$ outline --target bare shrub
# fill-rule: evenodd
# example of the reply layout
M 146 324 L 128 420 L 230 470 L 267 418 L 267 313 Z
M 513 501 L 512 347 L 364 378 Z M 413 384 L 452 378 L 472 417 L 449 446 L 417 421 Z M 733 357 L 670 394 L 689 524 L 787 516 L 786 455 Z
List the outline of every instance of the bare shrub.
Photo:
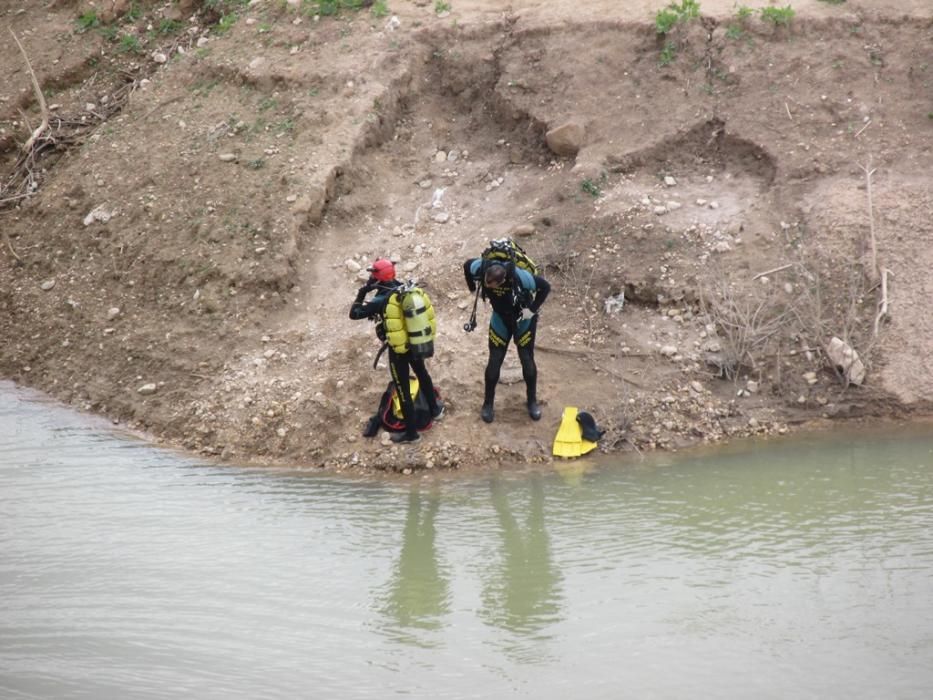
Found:
M 718 329 L 722 350 L 719 366 L 723 376 L 734 381 L 744 368 L 752 372 L 760 372 L 764 356 L 777 354 L 776 340 L 782 330 L 786 330 L 793 317 L 792 310 L 787 308 L 772 294 L 758 295 L 743 292 L 723 274 L 717 274 L 700 287 L 700 301 L 702 310 L 709 316 Z

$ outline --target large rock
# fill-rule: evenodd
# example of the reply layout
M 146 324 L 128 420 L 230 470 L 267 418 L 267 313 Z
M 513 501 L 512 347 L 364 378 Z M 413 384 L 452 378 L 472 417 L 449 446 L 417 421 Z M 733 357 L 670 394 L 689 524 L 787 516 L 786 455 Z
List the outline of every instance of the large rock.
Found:
M 837 337 L 833 337 L 828 344 L 826 349 L 828 358 L 838 370 L 842 372 L 849 383 L 861 385 L 865 379 L 866 371 L 864 366 L 854 349 Z
M 576 156 L 583 144 L 585 133 L 583 125 L 577 121 L 570 121 L 548 131 L 545 136 L 548 147 L 557 155 L 567 157 L 571 157 Z

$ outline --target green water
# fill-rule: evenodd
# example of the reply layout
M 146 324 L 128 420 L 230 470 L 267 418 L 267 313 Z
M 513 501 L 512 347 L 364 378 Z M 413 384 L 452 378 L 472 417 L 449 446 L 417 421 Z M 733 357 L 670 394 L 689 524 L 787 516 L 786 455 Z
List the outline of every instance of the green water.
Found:
M 933 683 L 933 438 L 919 429 L 747 444 L 705 454 L 657 456 L 611 464 L 573 462 L 554 470 L 475 476 L 444 474 L 423 478 L 344 479 L 299 472 L 210 466 L 122 439 L 107 428 L 0 385 L 0 698 L 382 698 L 391 696 L 437 698 L 694 698 L 926 698 Z

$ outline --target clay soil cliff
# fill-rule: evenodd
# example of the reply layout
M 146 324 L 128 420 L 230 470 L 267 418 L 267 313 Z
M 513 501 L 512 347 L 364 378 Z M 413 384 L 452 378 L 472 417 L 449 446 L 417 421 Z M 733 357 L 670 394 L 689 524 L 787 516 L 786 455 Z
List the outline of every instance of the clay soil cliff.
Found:
M 170 445 L 234 462 L 292 464 L 312 468 L 402 471 L 545 462 L 564 405 L 592 411 L 606 432 L 601 451 L 670 449 L 753 434 L 777 435 L 827 419 L 919 418 L 931 414 L 933 319 L 927 309 L 933 288 L 933 12 L 927 0 L 750 2 L 586 2 L 210 0 L 168 2 L 3 0 L 0 4 L 0 375 Z M 440 327 L 431 368 L 449 411 L 417 446 L 399 447 L 360 434 L 388 379 L 370 323 L 349 321 L 346 313 L 370 261 L 380 255 L 394 258 L 403 276 L 420 279 L 435 301 Z M 473 300 L 462 280 L 461 263 L 504 234 L 515 236 L 542 267 L 554 290 L 541 315 L 537 353 L 543 421 L 528 420 L 517 358 L 509 356 L 492 425 L 479 421 L 488 309 L 481 306 L 477 332 L 462 331 Z

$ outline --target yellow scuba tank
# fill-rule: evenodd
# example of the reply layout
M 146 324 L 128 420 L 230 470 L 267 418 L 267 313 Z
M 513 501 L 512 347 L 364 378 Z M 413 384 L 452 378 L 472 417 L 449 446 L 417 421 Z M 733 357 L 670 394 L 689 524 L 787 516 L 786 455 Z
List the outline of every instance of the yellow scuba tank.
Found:
M 426 293 L 419 288 L 415 287 L 402 294 L 401 304 L 404 316 L 404 323 L 408 338 L 409 347 L 413 356 L 426 358 L 434 355 L 434 338 L 436 331 L 436 325 L 433 307 Z
M 388 342 L 394 352 L 401 355 L 410 351 L 413 356 L 426 358 L 433 356 L 433 343 L 436 332 L 436 322 L 433 306 L 428 296 L 422 289 L 410 283 L 392 294 L 387 303 L 384 315 L 385 329 Z

